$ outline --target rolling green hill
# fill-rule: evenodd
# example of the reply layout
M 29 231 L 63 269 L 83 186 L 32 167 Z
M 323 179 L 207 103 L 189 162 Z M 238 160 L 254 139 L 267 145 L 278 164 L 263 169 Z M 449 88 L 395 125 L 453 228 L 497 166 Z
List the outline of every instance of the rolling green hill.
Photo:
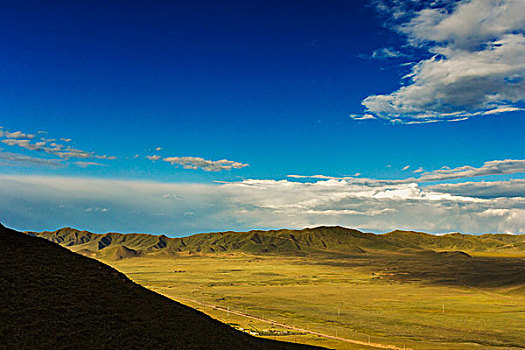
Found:
M 304 349 L 312 347 L 257 338 L 236 330 L 197 311 L 153 292 L 132 282 L 125 275 L 102 263 L 71 252 L 54 243 L 0 226 L 0 348 L 5 349 Z M 72 230 L 62 230 L 55 235 L 59 242 L 103 249 L 113 258 L 136 256 L 139 252 L 112 241 L 133 241 L 136 248 L 147 242 L 151 243 L 151 249 L 162 249 L 162 238 L 142 235 L 129 236 L 119 235 L 98 235 Z
M 335 226 L 311 228 L 300 230 L 282 230 L 234 232 L 204 233 L 181 238 L 173 238 L 144 234 L 125 234 L 113 233 L 99 234 L 67 228 L 51 232 L 32 233 L 83 254 L 106 259 L 119 259 L 137 256 L 166 256 L 180 254 L 240 252 L 255 254 L 280 254 L 289 255 L 328 254 L 365 255 L 376 252 L 396 252 L 400 253 L 424 251 L 464 251 L 470 253 L 483 252 L 525 255 L 525 235 L 488 234 L 478 236 L 455 233 L 439 236 L 419 232 L 405 231 L 395 231 L 380 235 L 361 232 L 357 230 Z

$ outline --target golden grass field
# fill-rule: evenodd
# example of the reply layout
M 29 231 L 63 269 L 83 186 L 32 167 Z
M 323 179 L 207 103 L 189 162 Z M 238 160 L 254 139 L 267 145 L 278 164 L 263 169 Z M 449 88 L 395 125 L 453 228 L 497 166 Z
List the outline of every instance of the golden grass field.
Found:
M 234 315 L 234 311 L 296 327 L 346 339 L 414 349 L 525 349 L 525 295 L 522 284 L 497 281 L 498 269 L 507 271 L 517 266 L 515 274 L 523 273 L 524 259 L 520 257 L 477 258 L 429 257 L 421 255 L 388 255 L 373 257 L 343 257 L 329 259 L 322 256 L 296 257 L 229 253 L 225 254 L 181 254 L 176 257 L 140 257 L 104 262 L 120 270 L 134 281 L 152 290 L 200 310 L 221 321 L 276 339 L 341 349 L 371 349 L 375 348 L 288 330 L 288 335 L 277 334 L 287 329 L 250 318 Z M 223 308 L 216 309 L 189 301 L 192 300 Z

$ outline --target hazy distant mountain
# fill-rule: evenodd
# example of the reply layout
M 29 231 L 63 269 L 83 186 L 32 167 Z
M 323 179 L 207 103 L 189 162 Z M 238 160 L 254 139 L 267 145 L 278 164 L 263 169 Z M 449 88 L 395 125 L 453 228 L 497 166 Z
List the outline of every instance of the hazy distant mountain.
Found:
M 389 251 L 406 252 L 429 251 L 449 251 L 525 253 L 525 235 L 486 234 L 478 236 L 455 233 L 439 236 L 419 232 L 405 231 L 395 231 L 381 235 L 361 232 L 357 230 L 335 226 L 311 228 L 300 230 L 272 230 L 268 231 L 228 232 L 198 234 L 182 238 L 173 238 L 144 234 L 125 234 L 113 233 L 99 234 L 67 228 L 51 232 L 32 233 L 67 247 L 82 254 L 108 259 L 119 259 L 137 256 L 163 256 L 182 253 L 192 254 L 199 253 L 241 252 L 260 254 L 283 254 L 287 255 L 332 254 L 342 253 L 353 255 L 363 255 L 375 252 Z
M 304 349 L 311 347 L 256 338 L 236 330 L 192 309 L 146 289 L 130 281 L 126 276 L 110 267 L 95 260 L 76 254 L 53 243 L 8 229 L 0 225 L 0 348 L 5 349 L 226 349 Z M 68 229 L 57 231 L 54 237 L 62 243 L 79 244 L 97 250 L 103 250 L 113 259 L 142 255 L 138 250 L 120 245 L 119 240 L 137 248 L 165 249 L 170 240 L 146 235 L 99 235 Z M 52 239 L 54 234 L 41 235 Z

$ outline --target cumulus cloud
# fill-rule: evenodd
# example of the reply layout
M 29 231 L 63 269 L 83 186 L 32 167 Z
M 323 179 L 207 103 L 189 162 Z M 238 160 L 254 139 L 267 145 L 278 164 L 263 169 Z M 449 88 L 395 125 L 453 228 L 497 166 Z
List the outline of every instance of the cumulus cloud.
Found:
M 151 156 L 146 156 L 147 159 L 154 161 L 161 159 L 162 158 L 158 155 L 153 155 Z
M 434 8 L 428 7 L 421 10 L 407 23 L 402 24 L 399 28 L 400 32 L 405 32 L 413 44 L 423 44 L 428 42 L 443 43 L 448 43 L 458 48 L 474 49 L 506 34 L 525 30 L 525 19 L 523 15 L 525 8 L 523 0 L 471 0 L 469 1 L 459 1 L 451 11 L 441 4 Z
M 224 159 L 215 161 L 209 160 L 204 159 L 199 157 L 168 157 L 163 159 L 165 161 L 175 165 L 175 164 L 180 165 L 185 169 L 202 169 L 206 171 L 210 171 L 215 172 L 225 170 L 230 170 L 233 168 L 237 169 L 244 168 L 250 165 Z
M 31 150 L 42 150 L 43 146 L 47 143 L 43 142 L 38 142 L 34 144 L 32 144 L 30 140 L 26 139 L 6 139 L 2 140 L 2 144 L 3 143 L 10 146 L 17 146 Z
M 408 84 L 389 94 L 372 95 L 362 101 L 367 113 L 395 122 L 410 123 L 424 123 L 444 120 L 451 121 L 460 121 L 473 116 L 481 116 L 523 110 L 525 101 L 525 19 L 525 2 L 521 0 L 506 0 L 502 1 L 488 0 L 464 0 L 456 2 L 422 2 L 427 5 L 418 10 L 414 10 L 408 5 L 401 6 L 399 1 L 394 1 L 390 15 L 400 20 L 392 28 L 406 36 L 408 45 L 426 50 L 430 56 L 419 61 L 406 76 Z M 382 2 L 377 6 L 382 9 L 388 6 L 386 2 Z
M 509 184 L 492 183 L 491 196 L 478 196 L 466 187 L 453 189 L 442 187 L 422 187 L 416 183 L 374 186 L 353 183 L 343 180 L 316 180 L 309 182 L 282 180 L 249 180 L 218 184 L 186 184 L 71 178 L 15 176 L 0 176 L 0 189 L 3 199 L 0 203 L 0 214 L 6 224 L 22 229 L 52 229 L 67 225 L 97 231 L 146 232 L 176 234 L 185 234 L 206 231 L 242 230 L 258 228 L 303 227 L 321 225 L 343 225 L 364 230 L 385 231 L 396 229 L 408 229 L 432 232 L 446 232 L 457 231 L 474 233 L 493 232 L 522 233 L 525 226 L 525 197 L 524 192 L 515 197 L 497 195 L 497 189 L 511 188 Z M 68 210 L 56 216 L 60 204 L 67 206 Z M 187 213 L 192 213 L 192 220 L 187 219 Z
M 0 130 L 0 137 L 3 137 L 15 139 L 23 138 L 27 139 L 31 139 L 35 137 L 35 135 L 31 134 L 27 134 L 23 133 L 20 131 L 13 132 L 5 131 Z

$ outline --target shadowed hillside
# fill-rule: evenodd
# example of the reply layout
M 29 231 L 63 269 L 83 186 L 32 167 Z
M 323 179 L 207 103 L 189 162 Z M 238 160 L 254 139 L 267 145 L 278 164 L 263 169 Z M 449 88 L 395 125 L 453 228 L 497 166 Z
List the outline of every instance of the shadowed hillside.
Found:
M 14 231 L 0 225 L 0 347 L 4 349 L 165 349 L 303 349 L 311 347 L 256 338 L 235 330 L 197 311 L 148 290 L 130 281 L 125 275 L 102 263 L 71 252 L 51 242 Z M 120 235 L 107 235 L 100 237 L 92 234 L 69 231 L 80 242 L 88 243 L 92 241 L 97 245 L 110 245 L 112 238 Z M 132 247 L 113 246 L 108 253 L 115 259 L 138 255 Z M 159 247 L 163 238 L 135 235 L 136 242 L 156 239 Z M 94 241 L 93 237 L 101 238 Z
M 373 234 L 336 226 L 311 228 L 300 230 L 283 230 L 207 233 L 181 238 L 173 238 L 144 234 L 123 234 L 115 233 L 99 234 L 67 228 L 51 232 L 34 233 L 40 236 L 81 253 L 107 259 L 123 258 L 144 255 L 167 255 L 181 253 L 205 253 L 242 252 L 254 254 L 267 254 L 304 255 L 316 253 L 333 254 L 341 253 L 359 256 L 378 251 L 401 252 L 409 252 L 429 250 L 440 251 L 492 252 L 525 254 L 525 235 L 488 234 L 479 236 L 459 234 L 460 233 L 437 236 L 424 233 L 407 231 L 395 231 L 382 235 Z

